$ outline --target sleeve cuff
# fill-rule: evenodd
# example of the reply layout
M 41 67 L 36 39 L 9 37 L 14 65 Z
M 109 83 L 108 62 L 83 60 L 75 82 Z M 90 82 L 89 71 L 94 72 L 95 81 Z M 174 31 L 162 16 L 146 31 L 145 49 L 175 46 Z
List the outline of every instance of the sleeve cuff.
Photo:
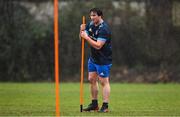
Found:
M 98 38 L 96 39 L 102 41 L 106 42 L 107 39 L 103 38 Z

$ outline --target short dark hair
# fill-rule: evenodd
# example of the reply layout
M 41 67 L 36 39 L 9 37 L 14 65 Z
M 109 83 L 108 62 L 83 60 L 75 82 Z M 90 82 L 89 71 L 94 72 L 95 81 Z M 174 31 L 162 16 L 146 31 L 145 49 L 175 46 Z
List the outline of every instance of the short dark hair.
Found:
M 93 12 L 97 13 L 98 16 L 103 16 L 103 12 L 98 8 L 92 8 L 89 13 Z

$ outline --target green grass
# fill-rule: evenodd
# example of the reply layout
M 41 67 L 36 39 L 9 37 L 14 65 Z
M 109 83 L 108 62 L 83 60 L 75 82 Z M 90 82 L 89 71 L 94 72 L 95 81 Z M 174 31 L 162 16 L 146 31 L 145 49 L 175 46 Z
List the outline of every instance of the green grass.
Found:
M 60 85 L 60 98 L 61 98 L 60 102 L 61 108 L 60 106 L 61 115 L 66 116 L 103 116 L 101 115 L 108 116 L 180 116 L 180 84 L 121 84 L 117 83 L 111 84 L 111 95 L 109 109 L 110 107 L 110 112 L 108 113 L 85 112 L 81 113 L 79 111 L 79 83 L 64 83 Z M 55 91 L 53 83 L 0 83 L 0 116 L 42 116 L 46 115 L 47 116 L 51 116 L 55 115 Z M 88 84 L 84 84 L 84 97 L 85 105 L 89 104 L 90 100 L 89 92 L 89 88 Z M 99 96 L 100 105 L 102 103 L 101 96 Z

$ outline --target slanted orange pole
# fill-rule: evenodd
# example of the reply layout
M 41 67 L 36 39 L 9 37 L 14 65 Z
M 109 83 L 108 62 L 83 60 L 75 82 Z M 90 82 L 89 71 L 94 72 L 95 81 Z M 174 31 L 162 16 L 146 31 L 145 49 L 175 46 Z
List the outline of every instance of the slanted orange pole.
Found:
M 82 37 L 81 42 L 81 72 L 80 85 L 80 112 L 82 112 L 83 108 L 83 86 L 84 72 L 84 40 Z M 83 16 L 82 19 L 82 24 L 85 24 L 85 16 Z
M 59 117 L 60 115 L 60 108 L 59 104 L 60 105 L 59 86 L 59 48 L 58 43 L 59 45 L 58 38 L 59 38 L 58 35 L 59 37 L 58 30 L 58 0 L 54 0 L 54 45 L 55 49 L 54 47 L 55 51 L 55 90 L 56 106 L 56 116 Z

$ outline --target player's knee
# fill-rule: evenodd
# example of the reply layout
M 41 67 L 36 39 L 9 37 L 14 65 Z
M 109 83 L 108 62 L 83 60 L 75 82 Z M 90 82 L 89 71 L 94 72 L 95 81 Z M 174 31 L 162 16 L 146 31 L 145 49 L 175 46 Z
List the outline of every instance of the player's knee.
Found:
M 108 79 L 100 78 L 100 82 L 102 86 L 108 85 L 109 83 Z
M 102 81 L 100 82 L 102 86 L 105 86 L 105 83 Z
M 89 81 L 91 84 L 95 84 L 97 82 L 96 78 L 89 77 Z

